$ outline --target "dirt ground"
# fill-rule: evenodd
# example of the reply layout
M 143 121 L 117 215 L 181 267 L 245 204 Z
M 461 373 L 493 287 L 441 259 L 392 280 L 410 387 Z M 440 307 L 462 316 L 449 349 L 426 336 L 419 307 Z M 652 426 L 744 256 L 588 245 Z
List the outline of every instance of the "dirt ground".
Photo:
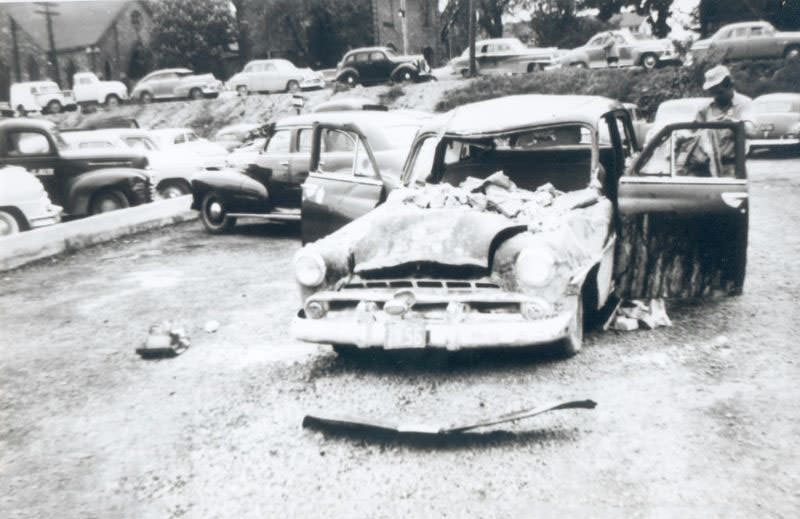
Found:
M 197 222 L 132 237 L 0 275 L 0 516 L 7 518 L 79 517 L 83 518 L 444 517 L 647 517 L 794 518 L 800 509 L 800 424 L 797 313 L 800 290 L 800 159 L 751 160 L 751 227 L 747 284 L 744 296 L 701 304 L 670 305 L 674 327 L 648 332 L 594 332 L 578 356 L 564 361 L 535 351 L 419 359 L 385 355 L 344 361 L 324 347 L 303 345 L 288 338 L 288 324 L 299 303 L 290 262 L 299 244 L 295 227 L 257 224 L 239 226 L 233 235 L 207 236 Z M 597 400 L 594 411 L 560 411 L 492 431 L 440 442 L 392 441 L 321 434 L 300 428 L 303 415 L 315 412 L 407 421 L 459 422 L 562 399 Z M 149 326 L 167 318 L 185 323 L 193 344 L 180 358 L 144 362 L 133 351 L 145 340 Z M 221 322 L 215 334 L 201 329 L 209 319 Z

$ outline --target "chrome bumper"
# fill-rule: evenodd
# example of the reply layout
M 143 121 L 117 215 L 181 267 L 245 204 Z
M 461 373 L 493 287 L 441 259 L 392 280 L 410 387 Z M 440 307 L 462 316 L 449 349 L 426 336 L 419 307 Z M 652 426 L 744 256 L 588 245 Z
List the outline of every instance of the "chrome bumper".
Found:
M 770 139 L 768 138 L 766 139 L 747 139 L 747 144 L 751 147 L 755 147 L 757 146 L 762 147 L 785 146 L 791 146 L 800 145 L 800 138 L 774 138 Z
M 451 322 L 440 320 L 425 320 L 426 340 L 425 348 L 440 348 L 450 350 L 493 347 L 521 347 L 547 344 L 566 337 L 574 311 L 575 310 L 561 312 L 552 317 L 534 320 L 525 320 L 521 315 L 510 315 L 506 318 L 487 320 L 480 319 Z M 386 347 L 387 325 L 398 322 L 397 320 L 386 320 L 358 321 L 354 319 L 330 318 L 313 319 L 296 316 L 291 325 L 292 336 L 300 340 L 316 343 L 340 345 L 353 345 L 359 348 Z

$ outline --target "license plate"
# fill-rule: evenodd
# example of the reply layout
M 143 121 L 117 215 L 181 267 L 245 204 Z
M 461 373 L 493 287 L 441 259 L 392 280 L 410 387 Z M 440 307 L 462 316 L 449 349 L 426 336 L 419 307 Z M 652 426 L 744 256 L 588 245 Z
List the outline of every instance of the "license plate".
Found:
M 390 349 L 415 348 L 424 348 L 427 344 L 427 335 L 424 321 L 404 321 L 403 322 L 387 323 L 385 329 L 385 334 L 384 349 Z

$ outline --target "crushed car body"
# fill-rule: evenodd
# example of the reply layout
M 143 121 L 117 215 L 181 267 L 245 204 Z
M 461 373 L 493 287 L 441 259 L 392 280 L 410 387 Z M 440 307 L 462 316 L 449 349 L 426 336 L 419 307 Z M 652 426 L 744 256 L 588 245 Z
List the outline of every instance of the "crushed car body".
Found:
M 707 217 L 706 213 L 741 224 L 742 207 L 724 209 L 717 201 L 704 205 L 696 193 L 699 179 L 686 177 L 687 168 L 659 171 L 665 150 L 675 157 L 684 157 L 671 134 L 680 128 L 667 127 L 639 157 L 628 111 L 620 104 L 605 98 L 577 96 L 514 96 L 468 105 L 432 122 L 418 133 L 403 170 L 401 186 L 391 190 L 383 204 L 328 236 L 306 245 L 295 257 L 295 273 L 305 303 L 293 322 L 293 335 L 301 340 L 334 345 L 338 350 L 354 348 L 440 348 L 452 350 L 498 346 L 533 346 L 557 342 L 568 356 L 582 347 L 585 318 L 603 307 L 614 290 L 628 298 L 634 288 L 643 297 L 660 297 L 643 293 L 655 288 L 629 275 L 642 259 L 621 244 L 620 231 L 633 221 L 632 232 L 648 233 L 641 219 Z M 716 283 L 736 294 L 744 271 L 729 272 L 732 263 L 718 251 L 717 245 L 695 236 L 686 239 L 704 250 L 700 291 Z M 728 190 L 744 186 L 742 164 L 737 162 L 736 177 L 709 179 L 706 197 L 725 199 Z M 659 284 L 657 289 L 677 294 L 694 277 L 690 273 L 672 284 Z M 743 126 L 710 122 L 733 133 L 743 141 Z M 616 285 L 615 273 L 628 274 L 628 285 Z M 718 130 L 687 122 L 696 132 Z M 694 249 L 687 251 L 687 262 L 695 262 Z M 650 243 L 644 239 L 632 240 L 641 247 Z M 668 235 L 670 227 L 658 225 Z M 667 158 L 667 168 L 676 162 Z

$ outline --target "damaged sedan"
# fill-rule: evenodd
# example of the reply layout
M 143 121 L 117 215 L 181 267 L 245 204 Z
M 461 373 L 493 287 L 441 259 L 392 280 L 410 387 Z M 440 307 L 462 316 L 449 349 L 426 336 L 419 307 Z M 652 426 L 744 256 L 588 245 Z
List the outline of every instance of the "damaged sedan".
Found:
M 374 184 L 377 202 L 361 200 L 347 213 L 354 216 L 385 199 L 381 205 L 325 237 L 306 217 L 325 206 L 326 188 L 320 184 L 319 149 L 312 151 L 312 173 L 304 186 L 304 247 L 295 256 L 295 273 L 304 303 L 293 322 L 293 335 L 301 340 L 332 345 L 338 351 L 368 348 L 400 349 L 437 348 L 452 350 L 498 346 L 530 346 L 557 343 L 567 356 L 581 350 L 587 317 L 603 308 L 612 295 L 624 298 L 687 297 L 741 293 L 745 269 L 748 211 L 742 123 L 679 123 L 665 126 L 641 154 L 628 113 L 620 103 L 601 97 L 528 95 L 501 98 L 460 107 L 420 129 L 396 184 L 394 173 L 378 169 L 367 140 L 355 124 L 340 128 L 357 138 L 369 160 L 369 171 L 360 172 Z M 734 156 L 719 154 L 721 136 L 734 141 Z M 344 215 L 351 200 L 330 201 L 328 208 Z

